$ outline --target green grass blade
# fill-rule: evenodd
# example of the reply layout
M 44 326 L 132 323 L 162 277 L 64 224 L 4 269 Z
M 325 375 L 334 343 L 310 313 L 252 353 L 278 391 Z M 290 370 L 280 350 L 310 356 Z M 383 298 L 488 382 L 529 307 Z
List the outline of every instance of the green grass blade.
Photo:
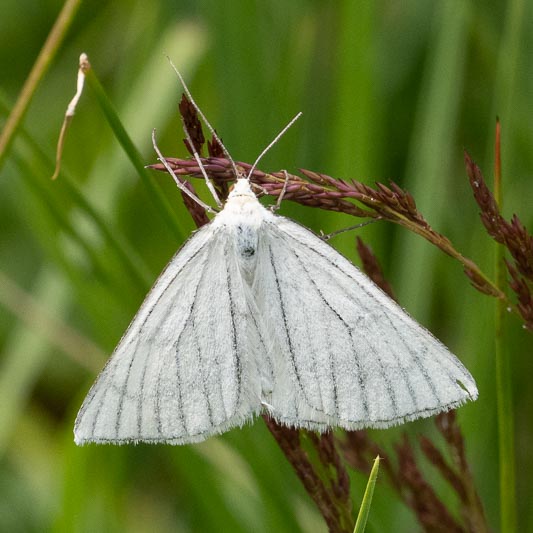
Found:
M 130 275 L 132 280 L 143 294 L 147 292 L 151 284 L 151 274 L 143 259 L 129 246 L 125 237 L 116 227 L 112 227 L 109 221 L 105 219 L 79 189 L 75 181 L 64 168 L 61 173 L 61 184 L 55 186 L 55 191 L 60 188 L 65 190 L 73 203 L 83 211 L 99 231 L 110 247 L 115 253 L 124 268 Z M 20 130 L 20 139 L 26 146 L 24 156 L 15 151 L 15 157 L 19 164 L 31 155 L 31 160 L 35 155 L 40 161 L 39 166 L 43 168 L 43 172 L 47 177 L 53 168 L 54 164 L 48 154 L 44 151 L 23 126 Z M 41 196 L 38 197 L 50 205 L 57 195 L 52 192 L 54 188 L 50 186 L 50 181 L 43 181 L 38 176 L 33 176 L 33 172 L 27 173 L 26 170 L 20 174 L 34 189 L 38 186 Z M 7 115 L 9 107 L 6 96 L 0 90 L 0 113 Z M 56 210 L 62 211 L 60 206 L 55 202 Z M 70 221 L 67 226 L 71 226 Z
M 451 190 L 449 169 L 451 164 L 449 158 L 453 152 L 454 140 L 457 124 L 464 64 L 464 47 L 468 29 L 469 7 L 466 2 L 447 2 L 434 4 L 435 14 L 432 20 L 432 35 L 423 75 L 422 90 L 419 98 L 406 172 L 405 186 L 414 197 L 422 213 L 430 211 L 429 223 L 438 230 L 442 227 L 448 208 L 446 199 Z M 415 241 L 405 232 L 400 232 L 392 255 L 397 266 L 399 300 L 416 315 L 428 314 L 431 302 L 430 293 L 437 261 L 441 260 L 442 254 L 419 239 Z
M 49 343 L 36 331 L 21 325 L 17 329 L 16 335 L 11 335 L 4 347 L 5 355 L 0 364 L 0 458 L 4 453 L 17 421 L 25 407 L 32 390 L 41 373 L 48 362 L 51 352 Z M 35 298 L 39 301 L 47 302 L 50 313 L 59 313 L 64 303 L 67 289 L 61 277 L 50 267 L 43 270 L 39 279 L 34 287 Z
M 153 179 L 145 167 L 145 162 L 126 131 L 122 123 L 114 106 L 108 97 L 92 68 L 86 72 L 87 80 L 96 97 L 99 104 L 108 121 L 117 139 L 140 176 L 160 214 L 173 234 L 178 240 L 182 238 L 182 232 L 175 215 L 168 201 L 161 190 L 154 184 Z
M 364 533 L 369 514 L 375 485 L 379 469 L 380 458 L 378 455 L 374 462 L 367 484 L 355 526 L 354 533 Z

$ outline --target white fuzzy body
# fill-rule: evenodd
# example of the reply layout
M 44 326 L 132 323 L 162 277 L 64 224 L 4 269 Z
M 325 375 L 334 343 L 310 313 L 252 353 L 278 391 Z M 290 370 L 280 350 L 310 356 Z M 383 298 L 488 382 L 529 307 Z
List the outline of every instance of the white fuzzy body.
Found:
M 350 429 L 385 427 L 448 410 L 478 396 L 475 381 L 459 360 L 346 259 L 310 231 L 283 217 L 274 215 L 259 203 L 246 180 L 239 178 L 222 211 L 188 240 L 163 271 L 82 405 L 75 424 L 75 442 L 121 443 L 142 441 L 180 444 L 200 441 L 241 424 L 266 409 L 279 423 L 321 431 L 337 426 Z

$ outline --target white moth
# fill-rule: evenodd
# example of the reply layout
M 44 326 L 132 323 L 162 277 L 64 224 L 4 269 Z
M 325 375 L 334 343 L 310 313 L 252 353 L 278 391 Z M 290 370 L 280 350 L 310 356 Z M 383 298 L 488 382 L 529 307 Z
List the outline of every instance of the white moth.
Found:
M 369 427 L 384 428 L 454 408 L 479 395 L 473 378 L 460 361 L 344 257 L 308 229 L 261 206 L 246 178 L 239 178 L 222 209 L 209 224 L 196 231 L 174 257 L 158 279 L 113 354 L 89 392 L 77 416 L 74 432 L 76 444 L 139 442 L 181 444 L 197 442 L 243 424 L 265 410 L 280 424 L 323 432 L 337 426 L 351 430 Z

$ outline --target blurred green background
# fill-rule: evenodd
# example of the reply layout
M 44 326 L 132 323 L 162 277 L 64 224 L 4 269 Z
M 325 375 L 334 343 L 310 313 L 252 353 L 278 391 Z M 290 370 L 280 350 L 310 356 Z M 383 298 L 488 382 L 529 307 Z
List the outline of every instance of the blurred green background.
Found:
M 181 237 L 172 234 L 117 141 L 90 90 L 84 94 L 66 141 L 63 176 L 50 183 L 57 138 L 67 104 L 73 95 L 79 54 L 85 51 L 146 163 L 155 162 L 150 136 L 155 126 L 163 154 L 185 156 L 177 110 L 181 89 L 164 55 L 169 55 L 188 81 L 194 96 L 236 160 L 251 161 L 298 110 L 304 115 L 259 165 L 264 170 L 308 168 L 340 178 L 354 178 L 369 183 L 392 179 L 410 191 L 431 225 L 492 277 L 494 248 L 480 224 L 463 166 L 463 148 L 467 148 L 491 182 L 495 117 L 501 117 L 505 216 L 516 212 L 530 229 L 533 223 L 533 10 L 525 1 L 395 1 L 173 1 L 99 0 L 83 4 L 41 84 L 0 174 L 0 269 L 4 297 L 8 292 L 6 276 L 40 304 L 35 311 L 18 295 L 0 306 L 0 531 L 325 531 L 323 521 L 261 420 L 196 446 L 76 447 L 71 434 L 75 415 L 93 379 L 125 329 L 152 281 L 194 227 L 171 178 L 160 173 L 155 177 L 179 220 Z M 419 238 L 391 225 L 375 224 L 356 233 L 374 248 L 401 303 L 460 357 L 478 381 L 480 400 L 458 410 L 470 461 L 491 527 L 498 530 L 498 463 L 493 336 L 494 301 L 471 288 L 461 266 Z M 0 21 L 0 101 L 11 108 L 62 6 L 60 1 L 3 0 Z M 508 317 L 504 342 L 512 367 L 518 474 L 517 500 L 520 531 L 533 531 L 532 489 L 532 340 L 515 317 Z M 419 529 L 414 515 L 403 507 L 392 490 L 378 482 L 367 530 L 409 532 Z M 356 223 L 352 218 L 284 203 L 280 212 L 316 230 L 330 231 Z M 69 177 L 143 273 L 144 283 L 127 273 L 109 241 L 69 190 Z M 403 433 L 436 436 L 431 420 L 371 434 L 386 447 Z M 458 501 L 429 465 L 426 473 L 453 510 Z M 355 262 L 354 232 L 337 237 L 332 244 Z M 351 477 L 354 508 L 359 504 L 367 479 L 355 471 Z M 48 316 L 74 330 L 47 323 Z

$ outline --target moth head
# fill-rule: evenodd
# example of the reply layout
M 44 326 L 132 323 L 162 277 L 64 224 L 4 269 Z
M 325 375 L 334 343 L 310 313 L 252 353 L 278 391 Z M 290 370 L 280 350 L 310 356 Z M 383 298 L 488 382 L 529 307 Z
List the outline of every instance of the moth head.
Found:
M 238 197 L 245 197 L 256 198 L 256 197 L 251 188 L 249 180 L 245 178 L 238 178 L 234 184 L 229 194 L 228 199 Z

